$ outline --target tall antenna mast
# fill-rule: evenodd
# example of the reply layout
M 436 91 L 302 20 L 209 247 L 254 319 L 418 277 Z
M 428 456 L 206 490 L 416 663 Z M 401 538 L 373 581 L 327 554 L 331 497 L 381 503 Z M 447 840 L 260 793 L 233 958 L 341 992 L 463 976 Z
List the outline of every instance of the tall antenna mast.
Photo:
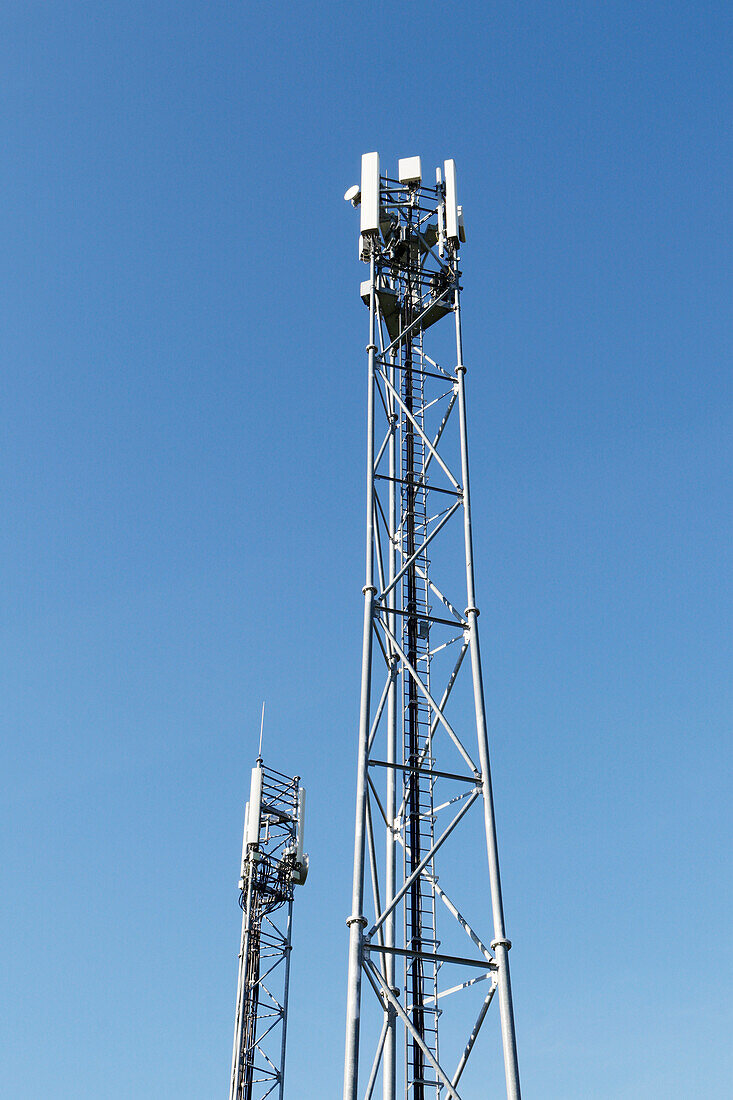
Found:
M 271 1096 L 283 1100 L 292 937 L 293 887 L 304 883 L 308 873 L 308 857 L 303 850 L 305 791 L 298 776 L 292 778 L 264 766 L 261 755 L 262 733 L 261 724 L 259 755 L 251 776 L 250 799 L 246 806 L 240 883 L 240 905 L 243 911 L 229 1100 L 263 1100 Z
M 361 284 L 361 297 L 369 309 L 367 440 L 366 562 L 353 888 L 349 951 L 344 1100 L 371 1100 L 380 1075 L 383 1100 L 460 1100 L 459 1087 L 495 992 L 499 1003 L 507 1100 L 520 1100 L 518 1065 L 493 803 L 474 580 L 466 417 L 465 373 L 461 341 L 459 247 L 465 238 L 452 159 L 436 172 L 435 186 L 423 184 L 419 156 L 400 160 L 397 179 L 381 175 L 378 152 L 363 155 L 361 181 L 344 196 L 360 209 L 360 258 L 369 265 L 369 279 Z M 483 907 L 475 896 L 481 877 L 479 851 L 485 843 L 494 936 L 482 932 Z M 371 876 L 370 916 L 365 915 L 365 859 Z M 476 923 L 461 899 L 470 875 L 469 901 L 477 910 Z M 360 1078 L 360 1044 L 372 1048 Z M 404 1090 L 397 1085 L 397 1061 L 403 1064 Z M 468 999 L 469 1017 L 458 1009 Z M 368 986 L 362 1006 L 362 976 Z

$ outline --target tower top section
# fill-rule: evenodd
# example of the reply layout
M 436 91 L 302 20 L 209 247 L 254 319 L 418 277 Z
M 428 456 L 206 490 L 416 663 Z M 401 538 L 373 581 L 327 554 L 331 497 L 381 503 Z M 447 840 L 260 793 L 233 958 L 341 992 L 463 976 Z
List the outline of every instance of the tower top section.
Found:
M 454 257 L 465 238 L 462 206 L 458 202 L 455 161 L 451 159 L 435 169 L 435 184 L 423 182 L 421 157 L 413 156 L 399 159 L 396 177 L 381 172 L 379 152 L 369 152 L 362 155 L 360 184 L 352 185 L 343 197 L 360 209 L 360 258 L 367 262 L 375 247 L 382 248 L 398 242 L 400 224 L 410 212 L 407 219 L 425 251 L 432 252 L 435 248 L 441 260 Z

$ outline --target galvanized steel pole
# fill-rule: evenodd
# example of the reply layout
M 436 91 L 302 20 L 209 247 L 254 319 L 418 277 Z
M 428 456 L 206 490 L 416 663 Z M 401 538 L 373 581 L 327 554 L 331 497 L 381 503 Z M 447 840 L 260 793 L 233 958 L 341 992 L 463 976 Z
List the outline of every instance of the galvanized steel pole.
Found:
M 484 817 L 494 931 L 494 939 L 491 946 L 498 964 L 498 987 L 504 1058 L 508 1100 L 520 1100 L 520 1085 L 508 953 L 511 943 L 506 937 L 498 855 L 498 848 L 491 779 L 488 740 L 478 626 L 479 611 L 476 605 L 474 572 L 465 388 L 466 369 L 463 360 L 460 308 L 460 290 L 456 288 L 454 302 L 456 333 L 458 391 L 462 473 L 467 595 L 468 603 L 465 613 L 469 626 L 471 661 L 479 756 L 482 778 Z
M 385 808 L 387 821 L 385 863 L 385 905 L 390 905 L 396 890 L 396 842 L 394 828 L 396 809 L 396 785 L 394 768 L 387 768 Z M 382 1061 L 382 1080 L 383 1100 L 396 1100 L 397 1016 L 391 1005 L 385 1005 L 386 1029 Z M 397 498 L 395 477 L 397 472 L 397 419 L 394 399 L 390 395 L 389 456 L 389 477 L 388 502 L 389 530 L 397 530 Z M 397 764 L 397 656 L 393 653 L 390 685 L 388 700 L 386 757 L 388 764 Z M 391 586 L 397 570 L 397 550 L 394 538 L 390 539 L 388 554 L 388 579 Z M 395 914 L 392 910 L 384 924 L 384 942 L 386 947 L 395 946 Z M 385 978 L 391 989 L 395 988 L 395 956 L 388 953 L 385 957 Z M 396 370 L 393 354 L 390 366 L 390 380 L 394 390 L 396 383 Z M 390 630 L 394 636 L 396 630 L 396 614 L 392 611 L 389 615 Z
M 242 1044 L 245 1013 L 244 1012 L 244 988 L 251 930 L 251 922 L 253 887 L 253 875 L 249 873 L 245 906 L 243 912 L 239 959 L 237 1001 L 237 1010 L 230 1082 L 230 1100 L 236 1100 L 241 1087 L 241 1081 L 242 1065 L 240 1055 Z M 247 853 L 247 862 L 251 860 L 251 853 Z
M 368 747 L 370 727 L 370 700 L 373 626 L 374 572 L 374 429 L 376 326 L 375 256 L 372 251 L 370 262 L 370 311 L 368 355 L 366 524 L 366 560 L 364 594 L 360 715 L 358 751 L 352 910 L 347 922 L 350 931 L 346 1033 L 343 1100 L 357 1100 L 358 1079 L 363 932 L 367 922 L 363 914 L 363 900 Z
M 291 963 L 292 947 L 292 929 L 293 903 L 292 898 L 288 904 L 288 910 L 286 928 L 287 945 L 285 949 L 284 972 L 284 988 L 282 1010 L 281 1047 L 280 1063 L 279 1100 L 284 1100 L 285 1055 L 286 1051 L 287 1030 Z

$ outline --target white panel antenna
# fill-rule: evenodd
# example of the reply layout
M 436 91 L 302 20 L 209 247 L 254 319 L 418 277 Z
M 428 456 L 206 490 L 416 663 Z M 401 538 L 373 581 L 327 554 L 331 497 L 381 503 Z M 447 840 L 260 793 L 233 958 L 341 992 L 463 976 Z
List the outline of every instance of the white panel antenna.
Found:
M 398 177 L 400 183 L 418 183 L 422 180 L 421 163 L 421 158 L 418 156 L 400 159 L 398 163 Z
M 457 242 L 460 236 L 459 231 L 455 161 L 451 159 L 444 162 L 446 194 L 445 199 L 446 223 L 446 234 L 449 241 Z
M 443 258 L 445 243 L 445 210 L 444 203 L 440 202 L 437 209 L 438 231 L 438 242 L 439 256 Z M 442 171 L 440 167 L 436 167 L 436 183 L 439 188 L 442 183 Z
M 246 846 L 252 845 L 257 846 L 259 842 L 259 836 L 261 813 L 262 791 L 262 769 L 258 766 L 252 769 L 251 787 L 246 826 Z
M 361 234 L 379 233 L 380 196 L 380 160 L 378 152 L 362 154 L 361 179 L 361 209 L 360 230 Z
M 305 787 L 300 786 L 298 793 L 297 830 L 296 855 L 296 862 L 300 863 L 303 859 L 304 837 L 304 823 L 305 815 L 306 793 Z

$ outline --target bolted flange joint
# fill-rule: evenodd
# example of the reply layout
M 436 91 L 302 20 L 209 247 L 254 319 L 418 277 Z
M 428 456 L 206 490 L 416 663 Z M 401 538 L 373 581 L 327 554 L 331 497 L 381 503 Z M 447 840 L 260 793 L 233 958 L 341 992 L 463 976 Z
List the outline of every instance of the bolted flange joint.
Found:
M 464 610 L 464 615 L 467 616 L 473 612 L 477 617 L 480 615 L 480 610 L 476 607 L 469 607 Z
M 371 585 L 367 585 L 362 588 L 362 592 L 365 596 L 369 592 L 376 594 L 377 590 L 376 586 Z
M 355 923 L 360 925 L 362 928 L 366 926 L 368 922 L 365 916 L 359 915 L 351 915 L 346 919 L 346 923 L 349 928 Z
M 493 951 L 495 951 L 497 947 L 501 946 L 507 949 L 507 950 L 511 949 L 512 945 L 511 941 L 508 939 L 496 939 L 491 942 L 490 946 Z
M 365 346 L 366 351 L 368 352 L 372 351 L 376 352 L 378 349 L 376 344 L 370 343 Z

